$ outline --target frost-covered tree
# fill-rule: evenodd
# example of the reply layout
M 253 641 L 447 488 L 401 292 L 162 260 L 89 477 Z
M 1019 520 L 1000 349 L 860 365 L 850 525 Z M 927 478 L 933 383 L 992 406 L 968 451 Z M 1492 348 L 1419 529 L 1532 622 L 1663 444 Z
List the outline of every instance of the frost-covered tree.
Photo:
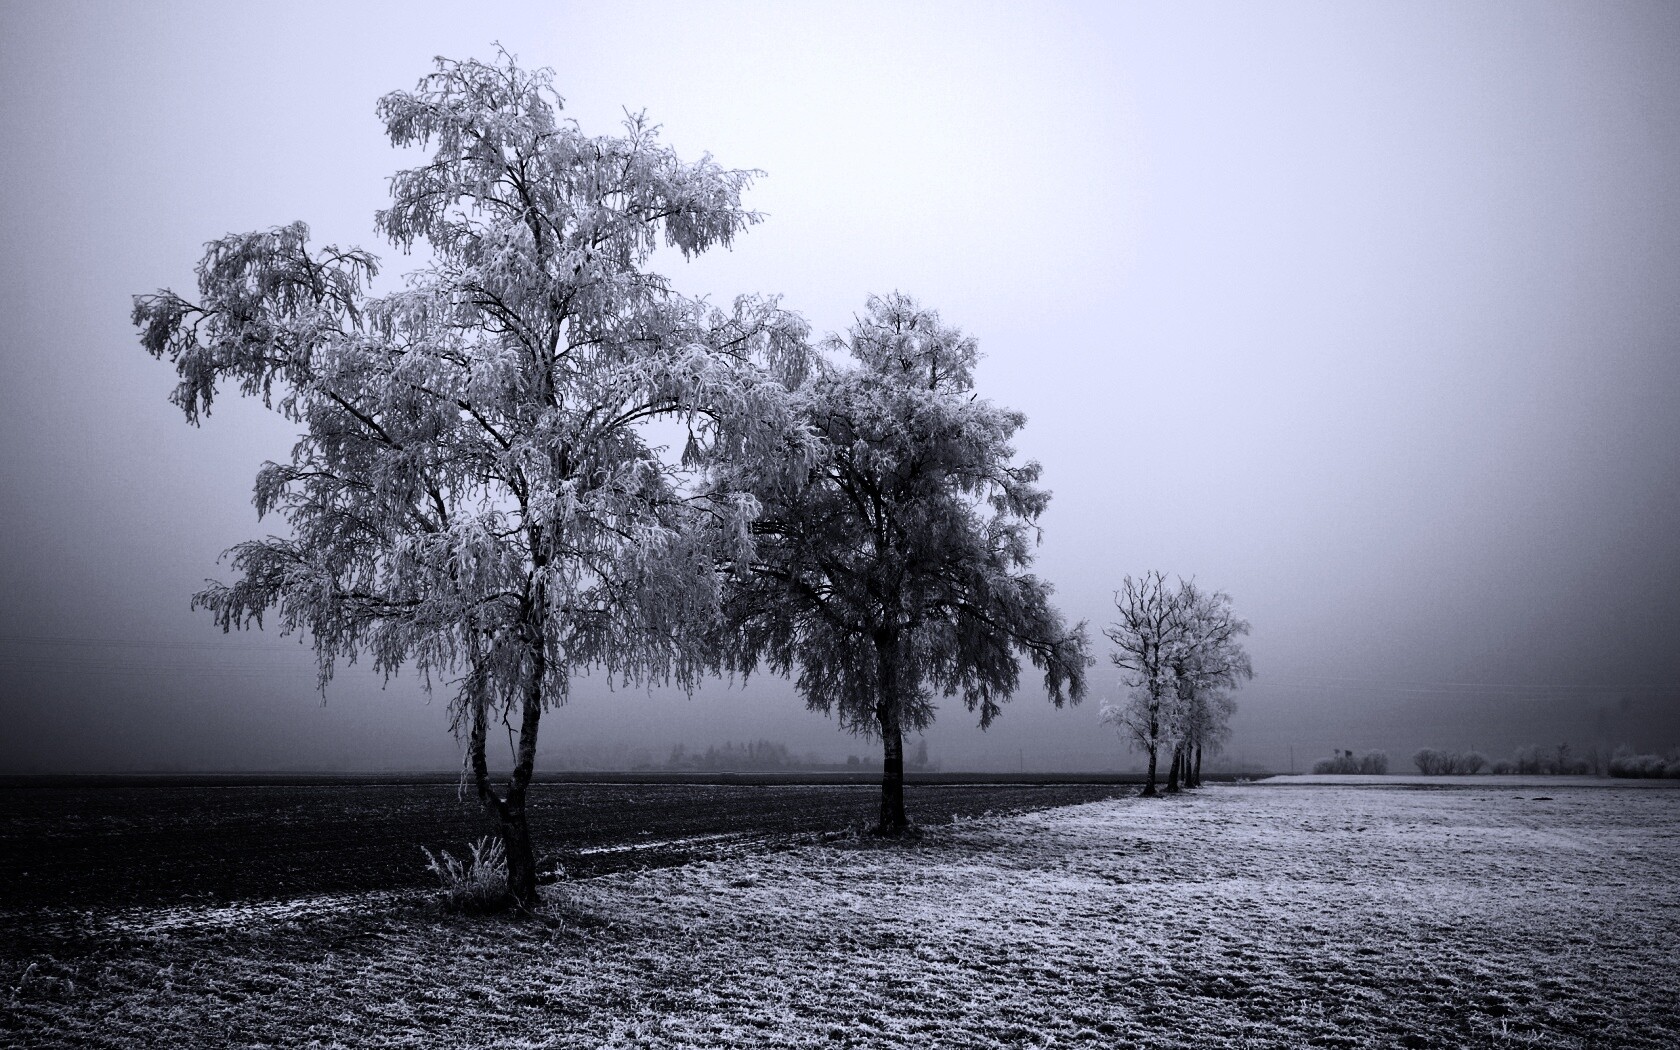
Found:
M 1127 699 L 1120 705 L 1104 705 L 1102 718 L 1149 758 L 1145 796 L 1155 796 L 1159 757 L 1163 748 L 1171 750 L 1168 791 L 1177 791 L 1180 781 L 1199 784 L 1201 757 L 1208 745 L 1223 742 L 1234 705 L 1227 691 L 1253 675 L 1250 661 L 1238 639 L 1249 631 L 1249 625 L 1232 614 L 1230 597 L 1222 592 L 1205 592 L 1191 580 L 1169 585 L 1163 573 L 1151 571 L 1136 579 L 1127 576 L 1114 596 L 1118 619 L 1103 632 L 1116 645 L 1110 656 L 1128 690 Z
M 1254 676 L 1250 659 L 1239 639 L 1249 633 L 1250 625 L 1233 614 L 1231 597 L 1223 592 L 1206 592 L 1191 581 L 1181 581 L 1174 599 L 1180 632 L 1168 661 L 1172 670 L 1175 702 L 1170 708 L 1172 736 L 1175 742 L 1167 789 L 1176 792 L 1181 781 L 1187 786 L 1199 786 L 1202 754 L 1210 742 L 1217 746 L 1228 732 L 1228 721 L 1236 706 L 1228 691 Z
M 1231 737 L 1230 719 L 1236 712 L 1236 701 L 1226 689 L 1212 689 L 1199 694 L 1186 712 L 1185 787 L 1198 787 L 1202 785 L 1202 769 L 1204 753 L 1217 755 Z
M 1148 772 L 1144 795 L 1155 797 L 1159 755 L 1171 725 L 1171 706 L 1176 700 L 1173 662 L 1178 653 L 1184 626 L 1177 607 L 1177 590 L 1169 586 L 1162 572 L 1151 571 L 1136 579 L 1128 575 L 1113 596 L 1118 618 L 1103 630 L 1105 635 L 1116 647 L 1110 654 L 1111 662 L 1120 670 L 1129 694 L 1120 705 L 1104 704 L 1102 721 L 1115 727 L 1127 741 L 1148 756 Z
M 824 347 L 831 357 L 851 356 L 851 366 L 826 360 L 797 392 L 801 417 L 819 444 L 817 458 L 801 479 L 753 466 L 718 483 L 751 490 L 763 506 L 754 560 L 737 565 L 730 608 L 739 628 L 736 665 L 749 673 L 762 662 L 783 675 L 797 670 L 797 687 L 811 708 L 836 714 L 844 727 L 881 739 L 884 756 L 879 833 L 896 837 L 910 828 L 904 805 L 903 735 L 933 722 L 936 696 L 959 696 L 985 729 L 1018 686 L 1022 655 L 1043 671 L 1045 689 L 1056 706 L 1082 698 L 1088 657 L 1083 623 L 1069 629 L 1050 603 L 1051 586 L 1027 572 L 1049 493 L 1037 487 L 1038 463 L 1013 464 L 1012 437 L 1026 419 L 973 394 L 977 343 L 906 296 L 874 298 L 846 337 L 831 337 Z
M 770 302 L 740 299 L 729 314 L 680 297 L 646 263 L 662 242 L 689 257 L 730 240 L 758 218 L 740 202 L 752 173 L 678 159 L 640 115 L 627 118 L 622 134 L 592 138 L 561 117 L 549 70 L 523 71 L 505 53 L 497 63 L 440 60 L 414 90 L 389 93 L 377 107 L 393 146 L 426 149 L 426 161 L 391 179 L 391 203 L 375 224 L 402 251 L 424 243 L 431 258 L 390 295 L 369 294 L 376 258 L 358 249 L 310 248 L 303 223 L 212 241 L 199 267 L 195 301 L 166 290 L 134 300 L 144 347 L 180 374 L 173 400 L 196 425 L 227 386 L 259 399 L 303 430 L 288 459 L 263 466 L 254 489 L 258 514 L 279 513 L 290 531 L 232 548 L 233 582 L 211 584 L 193 599 L 227 629 L 258 625 L 273 611 L 283 632 L 304 631 L 316 650 L 323 689 L 336 663 L 363 657 L 389 676 L 404 664 L 454 684 L 453 713 L 479 797 L 500 823 L 514 899 L 534 903 L 537 877 L 525 811 L 542 713 L 565 701 L 573 675 L 597 667 L 613 679 L 687 681 L 716 663 L 717 560 L 749 557 L 752 498 L 702 483 L 717 459 L 765 459 L 764 476 L 803 465 L 798 433 L 787 428 L 787 390 L 801 379 L 809 355 L 803 325 Z M 493 783 L 485 743 L 493 721 L 507 726 L 513 753 L 505 784 Z M 647 427 L 660 418 L 688 438 L 680 462 L 661 454 Z

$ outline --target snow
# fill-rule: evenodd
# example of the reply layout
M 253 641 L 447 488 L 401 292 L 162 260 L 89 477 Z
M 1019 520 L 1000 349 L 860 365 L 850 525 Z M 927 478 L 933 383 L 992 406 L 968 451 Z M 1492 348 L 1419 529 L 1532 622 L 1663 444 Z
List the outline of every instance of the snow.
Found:
M 1528 788 L 1535 789 L 1596 787 L 1624 789 L 1680 789 L 1680 780 L 1599 777 L 1587 775 L 1492 774 L 1460 775 L 1387 774 L 1381 775 L 1356 774 L 1290 774 L 1269 777 L 1254 783 L 1272 786 L 1303 785 L 1327 785 L 1381 787 L 1415 787 Z
M 19 991 L 2 1017 L 44 1045 L 183 1043 L 552 1047 L 870 1046 L 1588 1046 L 1680 1046 L 1680 797 L 1667 792 L 1550 786 L 1543 792 L 1496 787 L 1429 791 L 1254 785 L 1207 788 L 1179 799 L 1120 800 L 930 828 L 920 843 L 805 842 L 673 868 L 632 872 L 545 887 L 552 923 L 448 917 L 425 905 L 376 899 L 260 918 L 251 928 L 172 927 L 173 937 L 94 933 L 75 964 L 44 953 L 7 960 L 0 975 Z
M 112 936 L 241 929 L 250 930 L 272 923 L 320 917 L 385 906 L 419 896 L 414 892 L 379 891 L 347 894 L 313 895 L 286 900 L 253 902 L 222 906 L 185 906 L 127 909 L 98 919 L 96 928 L 100 934 Z
M 645 841 L 633 843 L 584 848 L 574 851 L 577 856 L 664 851 L 702 845 L 730 842 L 749 837 L 746 832 L 725 832 L 704 835 Z

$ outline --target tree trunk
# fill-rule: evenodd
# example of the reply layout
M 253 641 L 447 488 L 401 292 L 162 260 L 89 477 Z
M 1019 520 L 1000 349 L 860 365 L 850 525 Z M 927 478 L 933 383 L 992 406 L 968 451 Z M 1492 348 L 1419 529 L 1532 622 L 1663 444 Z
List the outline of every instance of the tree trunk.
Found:
M 522 803 L 518 808 L 508 807 L 500 814 L 500 831 L 506 855 L 508 889 L 511 899 L 522 908 L 531 909 L 538 905 L 535 858 L 524 808 Z
M 1183 744 L 1175 744 L 1170 765 L 1166 790 L 1167 794 L 1175 794 L 1180 792 L 1180 778 L 1182 766 Z
M 516 748 L 516 760 L 508 782 L 505 797 L 497 793 L 490 778 L 486 754 L 488 719 L 488 697 L 481 686 L 472 701 L 473 707 L 469 754 L 479 798 L 489 813 L 496 818 L 506 856 L 508 893 L 511 902 L 530 910 L 538 905 L 535 857 L 525 813 L 526 794 L 534 766 L 538 726 L 542 709 L 541 698 L 543 659 L 539 650 L 522 698 L 520 732 Z
M 503 838 L 507 854 L 509 894 L 521 908 L 531 909 L 539 904 L 534 853 L 525 817 L 526 792 L 534 769 L 538 729 L 542 708 L 543 653 L 539 644 L 522 701 L 522 715 L 516 753 L 516 762 L 509 779 L 506 803 L 502 815 Z
M 901 837 L 909 830 L 910 824 L 906 814 L 904 796 L 904 768 L 902 736 L 895 709 L 889 717 L 884 711 L 882 718 L 883 749 L 884 753 L 880 817 L 876 833 L 884 837 Z
M 1142 793 L 1142 797 L 1155 797 L 1159 794 L 1156 787 L 1159 743 L 1159 731 L 1156 710 L 1152 707 L 1150 711 L 1150 732 L 1147 750 L 1148 754 L 1148 771 L 1146 784 Z
M 897 691 L 896 639 L 876 637 L 879 700 L 877 715 L 883 743 L 882 795 L 879 821 L 875 832 L 878 836 L 896 838 L 904 836 L 910 829 L 904 802 L 904 765 L 902 729 Z
M 1193 776 L 1194 786 L 1198 788 L 1202 786 L 1202 768 L 1203 746 L 1199 741 L 1195 746 L 1194 757 Z

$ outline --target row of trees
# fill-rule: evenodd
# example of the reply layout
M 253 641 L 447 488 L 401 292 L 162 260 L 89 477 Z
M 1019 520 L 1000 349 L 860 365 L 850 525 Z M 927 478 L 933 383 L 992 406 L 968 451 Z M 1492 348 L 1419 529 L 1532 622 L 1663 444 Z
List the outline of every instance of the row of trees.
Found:
M 1485 756 L 1475 751 L 1463 752 L 1424 748 L 1415 753 L 1412 760 L 1419 772 L 1425 775 L 1472 775 L 1480 772 L 1488 763 Z
M 1390 769 L 1387 753 L 1379 750 L 1370 750 L 1357 754 L 1349 749 L 1335 751 L 1331 757 L 1317 760 L 1311 769 L 1314 775 L 1332 774 L 1337 775 L 1386 775 Z
M 647 264 L 660 244 L 690 257 L 731 240 L 761 218 L 740 200 L 754 173 L 679 159 L 639 115 L 614 136 L 588 136 L 562 117 L 549 71 L 524 72 L 505 53 L 497 63 L 440 60 L 414 91 L 387 94 L 377 108 L 393 146 L 428 149 L 424 164 L 398 173 L 375 226 L 401 251 L 423 243 L 429 260 L 391 294 L 371 294 L 378 260 L 358 248 L 311 247 L 304 223 L 224 237 L 207 245 L 193 300 L 167 290 L 134 299 L 144 349 L 176 368 L 175 404 L 197 425 L 227 387 L 261 400 L 303 431 L 288 459 L 263 465 L 254 490 L 259 515 L 280 514 L 289 531 L 232 548 L 233 582 L 210 584 L 194 598 L 225 630 L 262 625 L 265 615 L 311 639 L 324 689 L 338 662 L 364 657 L 389 676 L 405 664 L 454 688 L 452 711 L 478 795 L 501 826 L 513 896 L 534 904 L 537 872 L 525 811 L 542 714 L 565 701 L 573 675 L 592 668 L 620 681 L 690 684 L 713 672 L 793 674 L 806 703 L 883 742 L 881 833 L 905 832 L 903 734 L 932 722 L 936 697 L 958 697 L 984 728 L 1019 684 L 1021 658 L 1035 664 L 1055 705 L 1080 700 L 1090 659 L 1083 623 L 1069 627 L 1049 602 L 1050 586 L 1027 571 L 1048 496 L 1035 463 L 1015 463 L 1011 440 L 1025 418 L 974 395 L 975 342 L 905 295 L 871 299 L 850 332 L 814 344 L 804 321 L 769 298 L 739 297 L 727 311 L 681 296 Z M 492 780 L 485 741 L 497 722 L 514 738 L 514 761 L 503 782 Z M 1213 678 L 1189 694 L 1216 705 Z M 682 451 L 672 454 L 654 435 L 675 432 Z
M 1478 751 L 1450 751 L 1432 748 L 1422 748 L 1413 755 L 1413 764 L 1423 775 L 1473 775 L 1486 771 L 1493 774 L 1602 775 L 1629 777 L 1680 777 L 1680 750 L 1670 752 L 1666 757 L 1653 754 L 1637 754 L 1625 746 L 1617 749 L 1607 762 L 1602 752 L 1595 748 L 1577 756 L 1569 745 L 1565 743 L 1550 747 L 1527 745 L 1516 750 L 1511 758 L 1492 761 Z M 1382 751 L 1370 751 L 1357 755 L 1351 750 L 1338 750 L 1331 758 L 1319 760 L 1313 766 L 1314 774 L 1387 774 L 1388 758 Z
M 1253 675 L 1252 664 L 1240 640 L 1249 631 L 1249 623 L 1233 615 L 1231 598 L 1223 592 L 1205 590 L 1190 579 L 1170 585 L 1163 573 L 1152 571 L 1137 579 L 1127 576 L 1114 598 L 1119 618 L 1103 631 L 1116 648 L 1109 654 L 1129 692 L 1124 703 L 1103 705 L 1102 719 L 1148 757 L 1145 796 L 1156 796 L 1158 764 L 1163 751 L 1170 756 L 1167 792 L 1200 785 L 1204 752 L 1217 751 L 1227 737 L 1235 703 L 1229 692 Z
M 864 764 L 857 754 L 848 755 L 845 763 L 835 763 L 824 759 L 813 753 L 795 754 L 784 743 L 760 739 L 743 743 L 728 742 L 721 746 L 710 745 L 703 751 L 689 749 L 683 744 L 675 745 L 662 769 L 673 771 L 687 770 L 713 772 L 744 771 L 769 772 L 812 770 L 858 769 Z M 906 769 L 919 772 L 938 768 L 938 764 L 930 760 L 926 739 L 917 741 L 917 746 L 905 759 Z M 651 763 L 644 768 L 654 768 Z

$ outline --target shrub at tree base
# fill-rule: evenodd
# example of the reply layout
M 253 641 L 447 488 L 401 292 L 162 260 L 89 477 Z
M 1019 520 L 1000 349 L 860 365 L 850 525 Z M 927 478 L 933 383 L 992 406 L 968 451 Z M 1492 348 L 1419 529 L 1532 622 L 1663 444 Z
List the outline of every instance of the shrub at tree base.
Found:
M 1378 750 L 1367 751 L 1356 756 L 1352 750 L 1336 751 L 1332 757 L 1316 761 L 1312 770 L 1313 774 L 1370 775 L 1386 775 L 1389 771 L 1388 758 L 1385 752 Z
M 444 850 L 435 856 L 429 849 L 421 847 L 427 858 L 427 869 L 438 877 L 442 891 L 442 902 L 448 910 L 472 913 L 483 913 L 501 910 L 511 902 L 508 884 L 505 848 L 499 839 L 487 835 L 469 846 L 470 856 L 463 860 Z

